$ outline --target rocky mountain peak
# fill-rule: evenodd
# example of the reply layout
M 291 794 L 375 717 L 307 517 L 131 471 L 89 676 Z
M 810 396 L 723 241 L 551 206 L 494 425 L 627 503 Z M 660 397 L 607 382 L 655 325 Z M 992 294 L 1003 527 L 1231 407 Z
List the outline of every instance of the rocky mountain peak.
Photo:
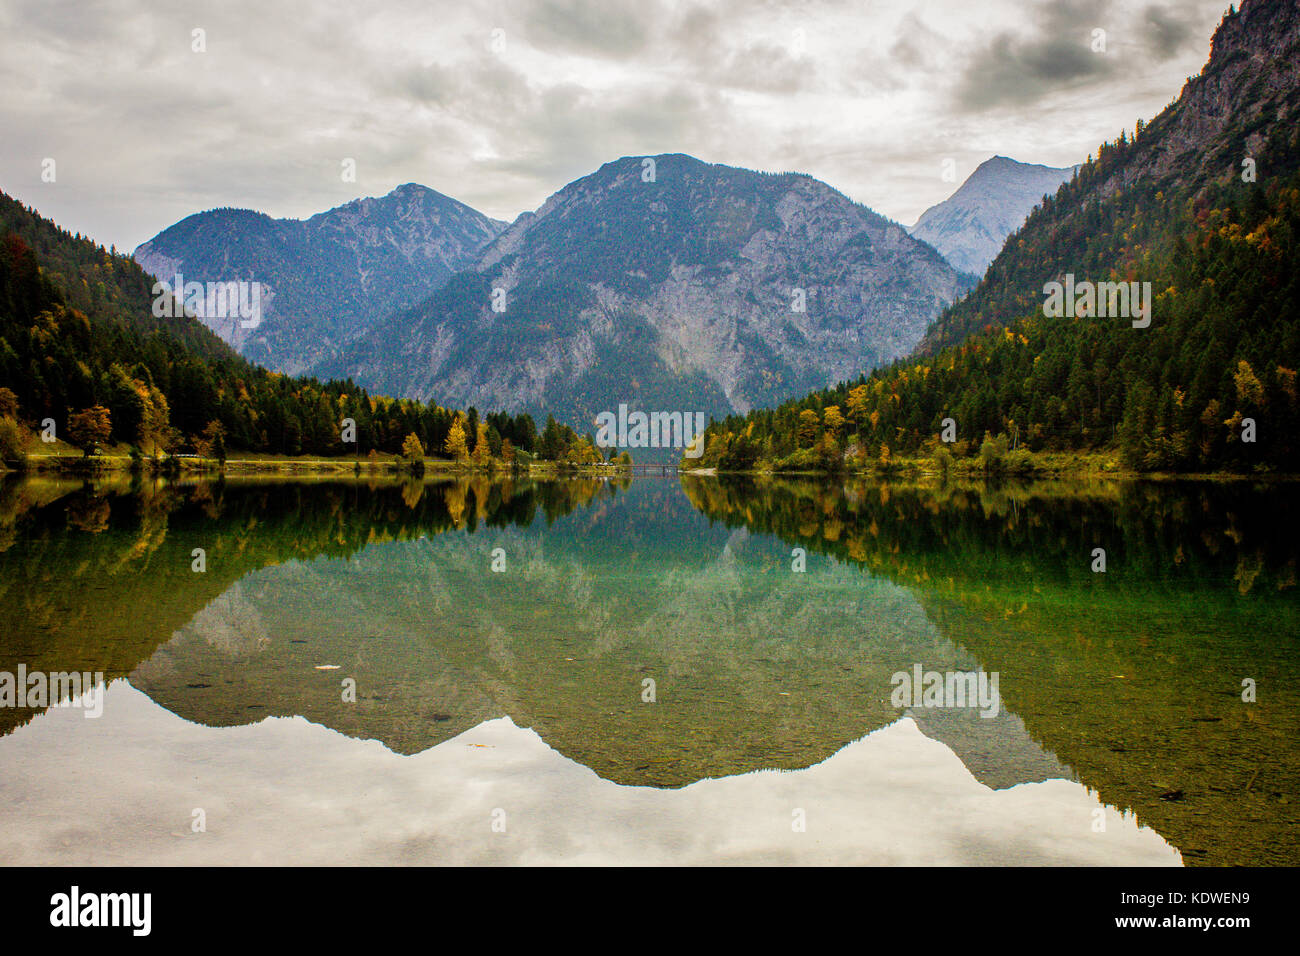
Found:
M 249 328 L 231 316 L 201 316 L 205 323 L 244 355 L 274 370 L 299 373 L 394 311 L 411 306 L 439 288 L 454 272 L 470 266 L 482 248 L 506 226 L 426 186 L 407 182 L 383 196 L 359 198 L 304 220 L 274 218 L 252 210 L 220 209 L 189 216 L 137 248 L 133 258 L 147 271 L 168 282 L 179 273 L 188 282 L 256 282 L 261 288 L 262 314 L 260 324 Z
M 928 320 L 963 288 L 962 279 L 932 248 L 911 238 L 903 228 L 806 175 L 764 173 L 709 163 L 681 154 L 616 159 L 557 191 L 535 212 L 522 215 L 484 250 L 472 269 L 419 307 L 394 318 L 315 371 L 322 375 L 350 375 L 375 390 L 430 399 L 447 405 L 554 411 L 572 423 L 589 423 L 595 413 L 628 401 L 662 407 L 724 413 L 796 393 L 803 384 L 837 381 L 904 354 L 918 341 Z M 495 309 L 488 297 L 505 293 Z
M 958 269 L 968 274 L 981 275 L 1001 249 L 1007 237 L 1022 225 L 1027 215 L 1045 194 L 1051 194 L 1074 173 L 1074 167 L 1059 168 L 1024 163 L 999 155 L 983 161 L 948 199 L 926 210 L 911 229 L 912 235 L 934 246 Z

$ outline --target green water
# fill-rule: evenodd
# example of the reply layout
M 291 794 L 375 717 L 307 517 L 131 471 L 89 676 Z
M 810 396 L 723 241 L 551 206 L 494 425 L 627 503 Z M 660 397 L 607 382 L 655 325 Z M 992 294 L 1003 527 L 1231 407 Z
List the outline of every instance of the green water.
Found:
M 0 671 L 102 671 L 197 728 L 254 727 L 273 717 L 297 717 L 412 759 L 503 716 L 535 733 L 550 750 L 619 787 L 680 791 L 704 780 L 812 768 L 907 717 L 956 757 L 985 793 L 1070 781 L 1099 805 L 1155 832 L 1189 864 L 1295 864 L 1299 862 L 1300 609 L 1295 588 L 1300 511 L 1291 485 L 1108 484 L 972 487 L 687 480 L 370 484 L 328 481 L 84 487 L 78 483 L 11 481 L 0 488 Z M 41 708 L 0 708 L 1 847 L 32 821 L 58 829 L 62 811 L 13 782 L 56 772 L 54 749 L 88 727 Z M 971 708 L 899 708 L 891 699 L 893 674 L 923 670 L 998 673 L 1001 711 L 990 720 Z M 939 820 L 959 780 L 914 787 Z M 1029 863 L 1076 860 L 1044 834 Z M 837 819 L 875 813 L 880 793 L 862 793 L 860 806 L 836 804 Z M 106 764 L 97 791 L 110 813 L 118 780 Z M 1094 548 L 1106 549 L 1106 573 L 1093 572 Z M 204 549 L 205 571 L 193 571 L 194 549 Z M 1243 702 L 1243 680 L 1254 682 L 1256 700 Z M 132 753 L 149 753 L 146 730 Z M 766 859 L 798 859 L 782 847 Z

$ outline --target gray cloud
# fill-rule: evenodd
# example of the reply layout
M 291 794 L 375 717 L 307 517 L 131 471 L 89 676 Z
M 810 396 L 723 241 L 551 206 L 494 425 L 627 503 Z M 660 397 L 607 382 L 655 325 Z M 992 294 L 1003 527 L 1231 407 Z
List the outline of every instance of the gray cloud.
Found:
M 1217 0 L 1184 0 L 1179 4 L 1135 6 L 1104 0 L 1052 0 L 1034 6 L 1029 25 L 995 30 L 967 57 L 955 90 L 955 106 L 963 112 L 1032 104 L 1063 90 L 1118 88 L 1158 65 L 1182 56 L 1201 59 L 1208 49 L 1208 38 L 1222 10 Z M 1096 31 L 1102 31 L 1100 50 Z
M 643 51 L 649 44 L 657 11 L 654 4 L 629 0 L 537 0 L 524 13 L 524 35 L 530 43 L 549 52 L 614 57 L 626 57 Z
M 1119 67 L 1114 59 L 1092 49 L 1092 30 L 1105 28 L 1105 17 L 1110 0 L 1052 0 L 1035 7 L 1034 23 L 1028 31 L 1009 29 L 998 32 L 968 60 L 957 91 L 957 102 L 963 109 L 976 110 L 1007 104 L 1026 104 L 1039 99 L 1051 91 L 1075 84 L 1080 80 L 1113 74 Z
M 929 70 L 942 63 L 951 47 L 945 38 L 927 25 L 915 11 L 909 11 L 901 20 L 895 32 L 893 43 L 889 50 L 890 58 L 903 68 L 913 70 Z
M 176 0 L 165 5 L 140 0 L 0 0 L 0 130 L 0 187 L 72 229 L 130 247 L 191 212 L 222 205 L 250 206 L 276 216 L 307 216 L 361 195 L 380 195 L 404 182 L 419 181 L 502 219 L 539 206 L 550 193 L 618 156 L 683 151 L 711 162 L 809 173 L 883 213 L 906 222 L 953 190 L 937 176 L 942 159 L 952 157 L 963 175 L 994 152 L 1057 166 L 1076 162 L 1137 118 L 1154 116 L 1202 64 L 1222 0 L 1157 3 L 1146 0 L 1051 0 L 1028 8 L 1019 0 L 747 2 L 743 0 L 469 0 L 459 4 L 385 0 L 362 10 L 298 0 Z M 1092 54 L 1088 45 L 1093 26 L 1109 30 L 1108 54 Z M 58 159 L 58 182 L 40 181 L 44 157 Z M 342 159 L 356 159 L 357 182 L 340 179 Z M 190 48 L 194 29 L 206 30 L 206 53 Z M 491 44 L 496 29 L 504 30 L 504 49 Z
M 1199 37 L 1197 29 L 1199 25 L 1195 7 L 1180 8 L 1173 5 L 1162 6 L 1152 5 L 1144 11 L 1143 18 L 1146 28 L 1145 47 L 1162 62 L 1180 54 L 1190 45 L 1203 38 Z

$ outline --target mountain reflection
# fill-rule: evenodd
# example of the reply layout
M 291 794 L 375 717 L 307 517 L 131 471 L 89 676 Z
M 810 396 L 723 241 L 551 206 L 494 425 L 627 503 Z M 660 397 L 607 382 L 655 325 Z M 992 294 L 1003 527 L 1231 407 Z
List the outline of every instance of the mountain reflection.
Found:
M 706 778 L 813 766 L 904 716 L 890 701 L 891 675 L 921 663 L 927 670 L 1000 672 L 1003 712 L 990 721 L 973 710 L 919 709 L 909 714 L 924 734 L 944 742 L 987 787 L 1075 777 L 1176 844 L 1189 862 L 1278 862 L 1293 858 L 1296 721 L 1295 507 L 1280 490 L 1192 485 L 1050 484 L 1002 488 L 732 481 L 689 477 L 680 484 L 656 481 L 466 482 L 396 484 L 248 482 L 136 488 L 21 481 L 0 490 L 0 589 L 8 612 L 0 645 L 0 669 L 98 670 L 129 681 L 176 715 L 206 726 L 234 726 L 294 715 L 410 755 L 504 716 L 613 783 L 679 788 Z M 0 710 L 7 731 L 29 720 L 33 711 Z M 1240 702 L 1243 677 L 1262 688 L 1257 704 Z M 1089 570 L 1094 547 L 1106 548 L 1107 573 Z M 807 571 L 792 571 L 793 548 L 807 551 Z M 207 571 L 191 571 L 193 548 L 204 548 Z

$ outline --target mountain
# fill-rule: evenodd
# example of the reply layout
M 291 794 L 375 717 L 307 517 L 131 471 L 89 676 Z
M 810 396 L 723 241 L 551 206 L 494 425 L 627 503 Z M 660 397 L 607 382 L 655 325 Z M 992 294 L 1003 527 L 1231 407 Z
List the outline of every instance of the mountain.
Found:
M 955 457 L 979 456 L 979 468 L 1029 467 L 1022 457 L 1004 457 L 1008 442 L 1028 451 L 1117 452 L 1129 468 L 1142 471 L 1300 473 L 1300 52 L 1300 7 L 1292 0 L 1247 0 L 1225 16 L 1214 36 L 1209 62 L 1160 115 L 1101 148 L 1054 196 L 1047 197 L 1000 252 L 975 290 L 938 317 L 915 356 L 864 379 L 810 395 L 766 413 L 711 425 L 699 465 L 745 468 L 760 459 L 791 465 L 845 468 L 844 452 L 854 448 L 858 467 L 935 449 L 948 418 L 957 440 L 946 446 Z M 1071 305 L 1095 302 L 1091 311 L 1058 311 L 1051 301 L 1065 286 L 1074 289 Z
M 169 285 L 178 273 L 188 282 L 255 282 L 261 284 L 261 323 L 249 328 L 235 316 L 211 315 L 204 322 L 247 357 L 274 370 L 296 375 L 351 337 L 365 331 L 378 319 L 425 299 L 454 273 L 470 265 L 479 251 L 506 225 L 420 184 L 405 184 L 382 198 L 359 199 L 304 220 L 278 219 L 247 209 L 217 209 L 187 217 L 135 249 L 134 258 L 144 269 Z
M 909 352 L 937 312 L 964 288 L 962 277 L 932 248 L 910 237 L 902 228 L 807 175 L 758 173 L 675 155 L 621 158 L 557 191 L 537 212 L 524 214 L 484 250 L 475 265 L 417 307 L 398 314 L 312 369 L 317 375 L 351 376 L 369 388 L 443 402 L 548 411 L 580 424 L 624 402 L 647 409 L 715 411 L 744 410 L 835 381 Z
M 155 315 L 154 280 L 133 260 L 64 230 L 0 191 L 0 459 L 20 461 L 30 443 L 30 433 L 52 418 L 57 438 L 76 437 L 70 426 L 74 414 L 101 405 L 107 412 L 109 435 L 95 440 L 131 445 L 151 455 L 155 450 L 196 451 L 198 437 L 217 429 L 228 448 L 279 454 L 401 451 L 406 436 L 414 434 L 426 448 L 441 452 L 453 424 L 453 411 L 368 395 L 351 382 L 321 382 L 275 374 L 244 359 L 190 314 Z M 518 448 L 531 450 L 536 441 L 531 421 L 488 414 L 489 438 L 494 450 L 505 436 Z M 356 426 L 356 445 L 341 444 L 341 421 L 352 417 Z M 565 454 L 577 436 L 555 434 L 550 445 Z M 477 415 L 467 419 L 477 439 Z
M 1104 144 L 1074 180 L 1033 213 L 1016 236 L 1017 243 L 1005 246 L 973 293 L 944 314 L 928 333 L 922 351 L 933 352 L 985 327 L 1041 308 L 1044 282 L 1068 272 L 1097 274 L 1124 265 L 1142 266 L 1132 244 L 1156 244 L 1205 225 L 1205 212 L 1210 201 L 1232 186 L 1257 187 L 1244 190 L 1260 199 L 1294 168 L 1294 135 L 1300 104 L 1300 8 L 1291 0 L 1252 0 L 1226 16 L 1214 35 L 1209 61 L 1199 75 L 1189 78 L 1180 96 L 1147 125 L 1139 121 L 1133 138 L 1123 132 L 1117 142 Z
M 1023 163 L 1001 156 L 994 156 L 981 164 L 949 198 L 925 211 L 910 230 L 912 235 L 934 246 L 955 268 L 980 277 L 996 256 L 1008 236 L 1020 227 L 1031 210 L 1047 195 L 1054 194 L 1062 183 L 1068 180 L 1079 167 L 1057 168 Z

